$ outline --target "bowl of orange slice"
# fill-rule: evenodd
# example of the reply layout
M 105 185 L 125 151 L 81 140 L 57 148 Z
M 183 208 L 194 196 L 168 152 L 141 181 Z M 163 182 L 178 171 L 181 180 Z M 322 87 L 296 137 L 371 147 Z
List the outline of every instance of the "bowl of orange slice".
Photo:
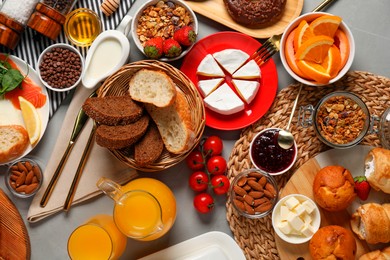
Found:
M 337 81 L 345 75 L 351 67 L 355 53 L 355 42 L 351 31 L 341 17 L 331 14 L 323 12 L 311 12 L 298 17 L 287 26 L 282 36 L 280 46 L 280 53 L 282 64 L 290 75 L 298 81 L 307 85 L 316 86 L 331 84 Z

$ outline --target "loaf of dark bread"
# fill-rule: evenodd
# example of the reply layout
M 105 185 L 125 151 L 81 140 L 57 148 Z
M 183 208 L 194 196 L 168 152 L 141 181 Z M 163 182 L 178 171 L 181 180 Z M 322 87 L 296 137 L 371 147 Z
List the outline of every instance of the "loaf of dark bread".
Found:
M 91 118 L 100 124 L 107 125 L 124 125 L 132 123 L 136 121 L 141 117 L 143 112 L 143 108 L 141 104 L 134 102 L 130 96 L 107 96 L 103 97 L 95 97 L 89 98 L 84 102 L 83 107 L 84 112 Z

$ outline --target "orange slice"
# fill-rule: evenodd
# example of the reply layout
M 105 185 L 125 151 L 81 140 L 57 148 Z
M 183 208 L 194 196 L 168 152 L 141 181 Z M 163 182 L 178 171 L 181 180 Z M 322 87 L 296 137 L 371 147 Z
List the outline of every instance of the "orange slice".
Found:
M 306 75 L 306 77 L 311 79 L 319 83 L 324 84 L 328 83 L 331 78 L 331 77 L 325 68 L 320 64 L 318 64 L 314 62 L 302 60 L 297 61 L 297 65 L 301 72 Z
M 297 50 L 302 44 L 302 43 L 306 41 L 314 35 L 312 32 L 308 22 L 306 20 L 302 20 L 298 26 L 295 33 L 294 40 L 294 49 Z
M 294 29 L 294 30 L 290 32 L 286 40 L 285 47 L 284 52 L 285 50 L 285 57 L 288 64 L 292 71 L 298 75 L 299 76 L 304 78 L 306 77 L 299 69 L 297 65 L 296 60 L 294 46 L 293 47 L 294 43 L 295 34 L 297 29 Z
M 341 64 L 341 57 L 339 49 L 334 45 L 332 45 L 329 50 L 328 55 L 325 59 L 324 62 L 323 67 L 326 68 L 326 72 L 330 75 L 331 78 L 334 78 L 338 74 L 342 67 Z
M 338 29 L 335 34 L 334 37 L 335 42 L 334 44 L 339 48 L 341 57 L 341 67 L 344 67 L 349 57 L 350 50 L 349 41 L 345 33 L 340 29 Z
M 316 35 L 325 35 L 333 38 L 335 33 L 339 27 L 340 24 L 342 20 L 340 17 L 331 15 L 324 15 L 317 18 L 310 23 L 310 25 L 311 29 L 315 36 Z
M 330 37 L 320 35 L 322 36 L 314 36 L 305 41 L 298 49 L 296 53 L 296 56 L 297 60 L 303 60 L 312 62 L 320 64 L 322 64 L 325 58 L 328 54 L 328 49 L 329 51 L 330 46 L 332 46 L 334 42 L 334 39 Z

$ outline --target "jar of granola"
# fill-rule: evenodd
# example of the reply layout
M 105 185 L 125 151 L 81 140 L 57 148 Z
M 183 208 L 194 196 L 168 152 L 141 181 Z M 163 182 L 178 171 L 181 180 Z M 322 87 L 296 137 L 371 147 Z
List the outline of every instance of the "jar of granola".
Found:
M 298 123 L 299 121 L 302 127 L 306 127 L 313 125 L 318 138 L 327 145 L 333 148 L 343 149 L 352 147 L 360 143 L 368 131 L 373 132 L 371 123 L 372 121 L 369 111 L 367 107 L 360 97 L 350 92 L 342 91 L 335 91 L 323 97 L 319 102 L 315 108 L 311 105 L 300 107 Z
M 66 15 L 72 10 L 77 1 L 78 0 L 42 0 L 36 5 L 35 12 L 31 16 L 28 22 L 29 27 L 46 36 L 53 40 L 55 40 L 60 33 L 64 24 L 66 19 Z

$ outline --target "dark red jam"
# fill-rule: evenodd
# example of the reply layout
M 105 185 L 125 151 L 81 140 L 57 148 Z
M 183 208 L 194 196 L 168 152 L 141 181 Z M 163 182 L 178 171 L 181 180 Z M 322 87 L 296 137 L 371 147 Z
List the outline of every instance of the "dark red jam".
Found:
M 276 173 L 284 170 L 289 167 L 292 163 L 295 155 L 295 148 L 294 146 L 289 149 L 284 149 L 279 146 L 277 142 L 277 138 L 279 129 L 270 129 L 265 131 L 261 134 L 257 136 L 253 142 L 251 152 L 252 159 L 256 166 L 260 169 L 265 171 L 269 173 Z

